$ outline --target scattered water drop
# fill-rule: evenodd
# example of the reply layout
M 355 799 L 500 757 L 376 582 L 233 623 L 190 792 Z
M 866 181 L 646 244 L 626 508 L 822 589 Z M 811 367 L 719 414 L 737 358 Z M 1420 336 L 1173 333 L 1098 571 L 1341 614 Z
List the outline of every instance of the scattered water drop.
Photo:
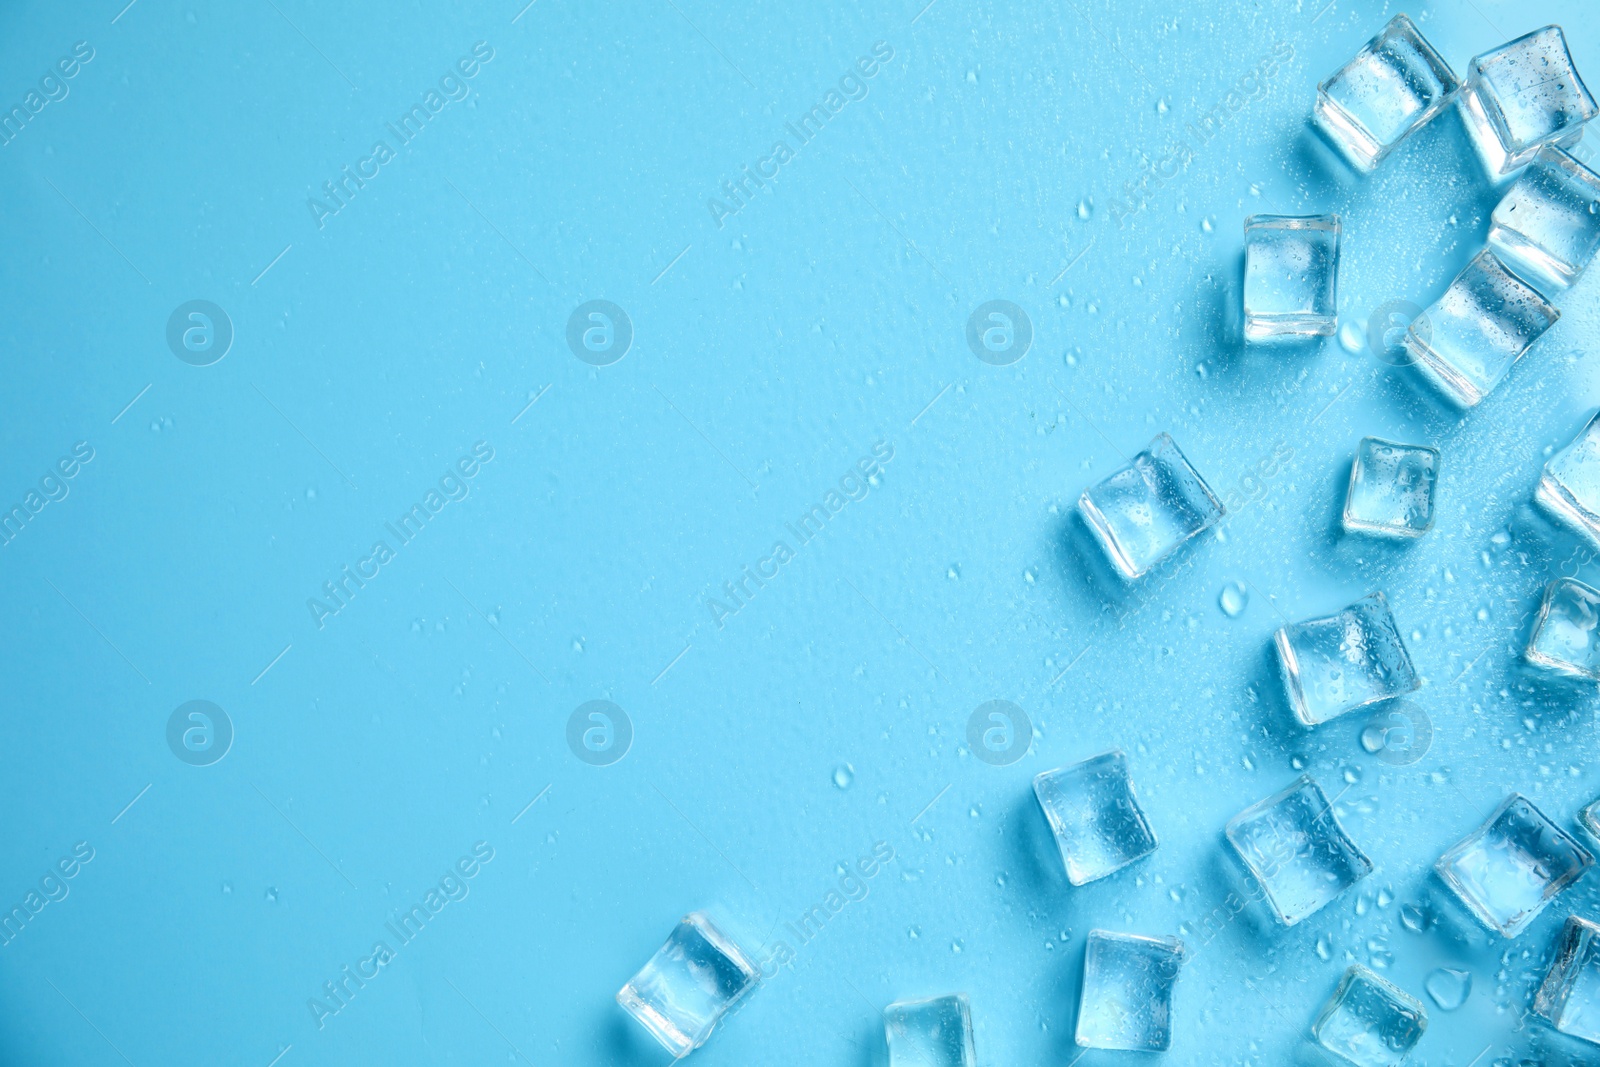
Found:
M 1086 199 L 1081 200 L 1077 208 L 1078 218 L 1087 220 L 1091 217 L 1093 208 L 1091 203 Z
M 951 951 L 956 954 L 963 952 L 964 944 L 959 938 L 951 942 Z
M 1237 617 L 1242 614 L 1248 605 L 1249 597 L 1248 589 L 1243 582 L 1233 581 L 1224 586 L 1219 596 L 1218 603 L 1224 614 L 1231 618 Z
M 832 776 L 834 784 L 841 790 L 848 789 L 853 782 L 855 774 L 852 764 L 844 763 L 835 768 Z
M 222 882 L 221 891 L 224 895 L 231 895 L 233 888 L 230 882 Z
M 1438 968 L 1429 974 L 1425 982 L 1425 988 L 1430 997 L 1442 1010 L 1453 1011 L 1461 1007 L 1469 996 L 1471 989 L 1471 976 L 1468 972 L 1452 968 Z
M 1201 230 L 1206 233 L 1212 233 L 1215 229 L 1215 216 L 1208 215 L 1201 220 Z
M 1366 726 L 1360 736 L 1360 742 L 1364 750 L 1370 753 L 1376 753 L 1385 749 L 1387 737 L 1387 729 L 1383 725 L 1375 723 Z
M 265 899 L 270 903 L 277 903 L 279 892 L 276 887 L 268 887 L 265 892 Z
M 1347 319 L 1340 327 L 1338 333 L 1338 339 L 1341 346 L 1348 352 L 1355 354 L 1359 353 L 1364 349 L 1366 329 L 1365 324 L 1354 320 Z
M 920 937 L 920 926 L 913 925 L 908 930 L 908 939 L 915 940 Z

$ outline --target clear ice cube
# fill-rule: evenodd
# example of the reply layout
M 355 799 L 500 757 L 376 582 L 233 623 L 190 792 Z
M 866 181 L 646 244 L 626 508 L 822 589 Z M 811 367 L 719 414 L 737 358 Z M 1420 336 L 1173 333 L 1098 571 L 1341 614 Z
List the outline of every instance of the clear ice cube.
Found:
M 1596 630 L 1600 619 L 1600 591 L 1574 579 L 1558 578 L 1548 584 L 1524 656 L 1529 663 L 1567 678 L 1600 681 L 1600 633 Z
M 662 947 L 616 995 L 617 1001 L 676 1057 L 681 1057 L 706 1042 L 718 1022 L 759 982 L 759 968 L 702 913 L 691 913 L 680 921 Z
M 1183 543 L 1217 523 L 1224 515 L 1224 507 L 1167 433 L 1162 433 L 1120 470 L 1083 492 L 1077 505 L 1087 525 L 1120 574 L 1128 580 L 1139 577 L 1180 547 Z
M 1383 593 L 1375 592 L 1333 615 L 1284 626 L 1275 632 L 1274 643 L 1289 705 L 1300 723 L 1311 727 L 1361 707 L 1414 692 L 1422 687 Z
M 1597 105 L 1575 69 L 1561 28 L 1551 24 L 1472 59 L 1459 97 L 1466 124 L 1492 177 L 1504 176 L 1525 165 L 1544 144 L 1569 147 L 1582 136 L 1583 126 L 1597 113 Z
M 1108 876 L 1157 849 L 1157 839 L 1137 801 L 1125 754 L 1118 749 L 1065 768 L 1044 772 L 1034 777 L 1034 792 L 1050 826 L 1071 885 L 1079 886 Z
M 969 1002 L 964 993 L 933 998 L 892 1003 L 884 1012 L 890 1067 L 975 1067 L 976 1062 Z
M 1521 795 L 1512 793 L 1482 827 L 1447 851 L 1434 866 L 1441 879 L 1483 925 L 1509 939 L 1518 936 L 1557 894 L 1575 881 L 1594 863 L 1591 854 Z
M 1543 146 L 1492 213 L 1488 245 L 1507 266 L 1548 293 L 1573 285 L 1600 248 L 1600 176 L 1557 147 Z
M 1245 219 L 1245 261 L 1243 294 L 1245 339 L 1255 343 L 1304 340 L 1334 334 L 1337 322 L 1337 281 L 1341 225 L 1338 215 L 1294 216 L 1256 215 Z
M 1284 790 L 1245 809 L 1228 823 L 1224 834 L 1260 886 L 1279 921 L 1292 926 L 1316 912 L 1373 871 L 1373 865 L 1343 829 L 1323 791 L 1309 776 L 1303 775 Z
M 1534 500 L 1555 519 L 1600 546 L 1600 413 L 1588 421 L 1575 439 L 1545 463 Z
M 1548 1021 L 1560 1032 L 1594 1043 L 1600 1043 L 1600 926 L 1574 915 L 1568 917 L 1556 944 L 1554 957 L 1533 1002 L 1533 1013 Z
M 1362 172 L 1369 172 L 1404 139 L 1447 106 L 1459 84 L 1453 72 L 1405 14 L 1398 14 L 1348 62 L 1318 86 L 1318 98 L 1312 115 L 1318 128 L 1353 167 Z
M 1490 250 L 1479 253 L 1450 284 L 1443 295 L 1408 327 L 1404 342 L 1411 359 L 1448 399 L 1462 408 L 1476 405 L 1503 379 L 1510 368 L 1559 318 L 1561 313 L 1531 287 L 1511 273 Z
M 1431 447 L 1396 443 L 1367 436 L 1360 441 L 1352 469 L 1343 515 L 1343 525 L 1346 530 L 1396 537 L 1418 538 L 1431 527 L 1434 517 L 1433 498 L 1439 470 L 1440 453 Z
M 1596 800 L 1587 805 L 1580 813 L 1580 824 L 1593 840 L 1600 841 L 1600 800 Z
M 1348 969 L 1338 988 L 1313 1025 L 1312 1034 L 1322 1046 L 1358 1067 L 1397 1067 L 1421 1038 L 1427 1024 L 1426 1012 L 1420 1001 L 1364 967 L 1357 965 Z
M 1145 1051 L 1160 1051 L 1170 1048 L 1173 995 L 1184 954 L 1184 944 L 1176 938 L 1127 935 L 1095 929 L 1088 936 L 1075 1040 L 1079 1046 L 1087 1048 Z

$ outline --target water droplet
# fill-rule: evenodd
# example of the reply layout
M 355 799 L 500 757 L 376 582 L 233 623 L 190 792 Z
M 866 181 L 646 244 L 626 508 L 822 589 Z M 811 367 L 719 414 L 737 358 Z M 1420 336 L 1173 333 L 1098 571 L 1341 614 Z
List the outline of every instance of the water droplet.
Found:
M 951 951 L 956 954 L 963 952 L 964 944 L 959 938 L 951 942 Z
M 1360 742 L 1364 750 L 1369 753 L 1376 753 L 1386 748 L 1387 730 L 1383 725 L 1374 723 L 1366 726 L 1360 736 Z
M 951 564 L 947 569 L 946 577 L 951 580 L 958 580 L 960 576 L 959 565 L 957 564 Z
M 1324 935 L 1319 937 L 1316 943 L 1316 951 L 1319 957 L 1325 961 L 1331 959 L 1332 953 L 1332 940 L 1330 935 Z
M 1461 1007 L 1469 996 L 1471 989 L 1471 976 L 1468 972 L 1452 968 L 1438 968 L 1429 974 L 1425 982 L 1425 988 L 1430 997 L 1442 1010 L 1453 1011 Z
M 1410 903 L 1401 905 L 1400 912 L 1402 924 L 1413 933 L 1421 933 L 1428 927 L 1429 923 L 1427 918 L 1420 909 Z
M 1364 323 L 1347 319 L 1340 327 L 1338 333 L 1338 339 L 1341 346 L 1348 352 L 1355 354 L 1360 353 L 1365 347 L 1365 338 L 1366 328 Z
M 848 789 L 853 782 L 855 774 L 853 766 L 848 763 L 842 763 L 834 770 L 832 778 L 835 785 L 841 790 Z
M 1169 112 L 1170 108 L 1167 99 L 1164 97 L 1158 100 L 1157 105 L 1158 113 L 1164 114 Z
M 224 895 L 231 895 L 233 888 L 230 882 L 222 882 L 221 891 Z
M 908 930 L 908 939 L 915 940 L 920 937 L 920 926 L 913 925 Z
M 276 887 L 268 887 L 265 892 L 265 899 L 270 903 L 277 903 L 279 892 Z
M 1231 618 L 1237 617 L 1242 614 L 1248 605 L 1249 597 L 1248 589 L 1242 582 L 1234 581 L 1224 586 L 1219 596 L 1218 603 L 1224 614 Z
M 305 494 L 307 501 L 315 501 L 317 497 L 316 489 L 312 487 L 307 487 Z
M 1208 233 L 1214 232 L 1215 228 L 1215 220 L 1214 216 L 1208 215 L 1202 219 L 1200 225 L 1203 232 Z
M 1077 208 L 1077 214 L 1080 219 L 1089 219 L 1092 214 L 1092 205 L 1087 199 L 1081 200 Z

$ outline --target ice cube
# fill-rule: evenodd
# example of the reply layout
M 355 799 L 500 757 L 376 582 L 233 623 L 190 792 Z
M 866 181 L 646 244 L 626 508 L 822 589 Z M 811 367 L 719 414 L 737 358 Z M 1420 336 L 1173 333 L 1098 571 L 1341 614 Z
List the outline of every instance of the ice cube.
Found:
M 969 1002 L 965 993 L 933 998 L 892 1003 L 884 1012 L 890 1067 L 975 1067 L 976 1062 Z
M 1405 138 L 1436 115 L 1450 101 L 1459 84 L 1452 70 L 1420 33 L 1407 15 L 1398 14 L 1348 62 L 1320 85 L 1313 115 L 1317 127 L 1356 170 L 1368 173 Z
M 1184 953 L 1183 943 L 1175 938 L 1119 934 L 1097 929 L 1088 934 L 1075 1043 L 1086 1048 L 1149 1051 L 1160 1051 L 1170 1048 L 1173 995 Z
M 1260 886 L 1279 921 L 1292 926 L 1314 913 L 1373 871 L 1373 865 L 1341 827 L 1322 789 L 1307 775 L 1302 775 L 1284 790 L 1253 805 L 1236 815 L 1227 825 L 1224 833 Z
M 1513 792 L 1482 827 L 1447 851 L 1434 866 L 1441 879 L 1485 927 L 1509 939 L 1518 936 L 1557 894 L 1575 881 L 1594 863 L 1591 854 L 1522 796 Z
M 1274 643 L 1289 705 L 1301 724 L 1313 726 L 1377 701 L 1403 696 L 1422 687 L 1383 593 L 1374 592 L 1332 616 L 1316 618 L 1283 627 L 1275 632 Z
M 1543 146 L 1492 213 L 1488 244 L 1507 266 L 1548 293 L 1573 285 L 1600 248 L 1600 177 L 1560 148 Z
M 642 969 L 617 993 L 616 1000 L 677 1058 L 704 1044 L 719 1021 L 759 982 L 759 968 L 702 913 L 691 913 L 680 921 L 667 940 Z
M 1569 147 L 1582 137 L 1583 125 L 1597 113 L 1597 106 L 1575 69 L 1561 28 L 1551 24 L 1472 59 L 1459 97 L 1467 126 L 1492 177 L 1501 177 L 1525 165 L 1544 144 Z
M 1600 546 L 1600 413 L 1587 422 L 1575 439 L 1545 463 L 1534 500 L 1554 518 Z
M 1581 811 L 1579 821 L 1584 830 L 1589 834 L 1591 838 L 1600 841 L 1600 799 L 1592 802 Z
M 1548 1021 L 1560 1032 L 1594 1043 L 1600 1043 L 1600 925 L 1574 915 L 1568 917 L 1556 944 L 1554 957 L 1533 1002 L 1533 1012 Z
M 1600 591 L 1573 579 L 1557 578 L 1548 584 L 1525 654 L 1526 660 L 1536 666 L 1566 677 L 1600 682 L 1600 634 L 1596 631 L 1600 618 Z
M 1479 253 L 1451 283 L 1442 296 L 1407 328 L 1404 343 L 1411 358 L 1450 401 L 1463 408 L 1477 405 L 1504 377 L 1510 368 L 1560 316 L 1560 312 L 1531 287 L 1511 273 L 1490 250 Z
M 1137 801 L 1124 752 L 1114 750 L 1069 767 L 1041 773 L 1034 778 L 1034 792 L 1052 830 L 1070 883 L 1076 886 L 1104 878 L 1156 850 L 1158 841 Z
M 1258 343 L 1299 341 L 1334 334 L 1337 322 L 1337 281 L 1341 225 L 1338 215 L 1294 216 L 1256 215 L 1245 219 L 1244 332 L 1246 340 Z
M 1420 1001 L 1364 967 L 1357 965 L 1348 969 L 1338 988 L 1313 1025 L 1312 1034 L 1321 1045 L 1358 1067 L 1397 1067 L 1421 1038 L 1427 1025 L 1426 1011 Z
M 1123 577 L 1129 579 L 1140 577 L 1188 540 L 1220 521 L 1225 508 L 1168 435 L 1163 432 L 1121 469 L 1082 493 L 1077 505 L 1094 536 Z
M 1352 469 L 1343 515 L 1343 525 L 1346 530 L 1396 537 L 1418 538 L 1432 526 L 1434 515 L 1433 497 L 1439 469 L 1440 453 L 1431 447 L 1396 443 L 1367 436 L 1360 441 Z

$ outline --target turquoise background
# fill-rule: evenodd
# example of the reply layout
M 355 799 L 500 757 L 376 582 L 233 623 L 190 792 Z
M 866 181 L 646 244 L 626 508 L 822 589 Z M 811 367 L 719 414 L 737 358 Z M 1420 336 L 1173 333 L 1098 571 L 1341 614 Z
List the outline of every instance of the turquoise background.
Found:
M 880 1008 L 896 998 L 968 991 L 982 1064 L 1069 1063 L 1084 938 L 1093 927 L 1189 939 L 1167 1063 L 1328 1063 L 1304 1035 L 1349 962 L 1370 964 L 1415 995 L 1439 965 L 1473 973 L 1467 1006 L 1432 1016 L 1414 1064 L 1568 1063 L 1592 1052 L 1524 1014 L 1565 914 L 1600 915 L 1593 873 L 1514 942 L 1491 941 L 1441 894 L 1430 864 L 1515 788 L 1566 826 L 1599 791 L 1592 698 L 1542 687 L 1515 669 L 1540 588 L 1554 574 L 1600 571 L 1528 510 L 1541 463 L 1598 406 L 1596 276 L 1559 298 L 1565 317 L 1479 409 L 1459 416 L 1358 344 L 1246 354 L 1228 339 L 1246 214 L 1336 211 L 1345 219 L 1340 314 L 1355 329 L 1390 299 L 1427 304 L 1483 243 L 1495 197 L 1449 112 L 1359 184 L 1330 176 L 1305 135 L 1316 85 L 1395 13 L 1382 3 L 1131 2 L 735 5 L 686 0 L 579 3 L 85 3 L 13 3 L 0 13 L 0 106 L 18 106 L 81 40 L 93 54 L 0 152 L 7 225 L 0 505 L 15 506 L 81 441 L 94 455 L 0 552 L 6 690 L 0 908 L 18 907 L 80 842 L 93 853 L 0 951 L 0 1062 L 20 1064 L 666 1063 L 611 998 L 686 911 L 704 908 L 762 959 L 876 842 L 896 855 L 695 1057 L 698 1064 L 881 1063 Z M 1360 746 L 1363 715 L 1304 730 L 1283 704 L 1268 649 L 1272 630 L 1385 589 L 1421 674 L 1432 747 L 1412 765 L 1385 764 Z M 1220 841 L 1226 820 L 1303 769 L 1323 784 L 1378 871 L 1315 918 L 1285 931 L 1252 906 L 1209 939 L 1198 932 L 1240 883 Z M 1077 494 L 1166 430 L 1233 509 L 1227 523 L 1129 593 L 1105 581 L 1070 514 Z M 1161 849 L 1112 880 L 1067 887 L 1028 784 L 1034 773 L 1122 746 Z M 1444 454 L 1437 527 L 1409 547 L 1338 536 L 1337 514 L 1356 441 L 1365 434 L 1437 445 Z M 1600 82 L 1600 10 L 1579 0 L 1445 2 L 1408 9 L 1459 74 L 1470 56 L 1551 21 L 1564 24 L 1578 66 Z M 881 43 L 893 55 L 736 215 L 707 205 Z M 893 451 L 872 485 L 725 618 L 710 608 L 877 445 Z M 992 698 L 1023 706 L 1036 733 L 1024 759 L 995 768 L 967 751 L 967 718 Z M 1033 344 L 1013 366 L 980 363 L 964 341 L 972 309 L 1000 298 L 1028 312 Z M 624 307 L 635 333 L 624 359 L 594 368 L 567 348 L 568 315 L 595 298 Z M 225 359 L 196 368 L 167 348 L 168 316 L 195 298 L 223 307 L 235 332 Z M 626 710 L 632 749 L 609 767 L 579 761 L 565 739 L 574 708 L 601 698 Z M 181 762 L 165 739 L 174 708 L 212 700 L 233 723 L 232 749 L 208 767 Z M 409 545 L 385 533 L 481 443 L 493 454 Z M 388 130 L 481 43 L 492 54 L 408 144 Z M 394 556 L 321 626 L 306 604 L 381 539 Z M 333 1015 L 307 1006 L 382 941 L 395 955 Z M 395 153 L 331 215 L 307 205 L 384 139 Z M 444 882 L 438 913 L 403 946 L 386 925 Z M 1237 618 L 1218 608 L 1229 582 L 1251 590 Z M 1406 904 L 1436 918 L 1421 935 L 1399 921 Z

